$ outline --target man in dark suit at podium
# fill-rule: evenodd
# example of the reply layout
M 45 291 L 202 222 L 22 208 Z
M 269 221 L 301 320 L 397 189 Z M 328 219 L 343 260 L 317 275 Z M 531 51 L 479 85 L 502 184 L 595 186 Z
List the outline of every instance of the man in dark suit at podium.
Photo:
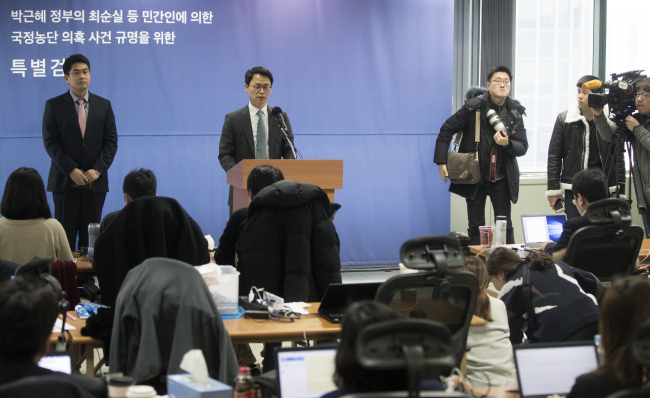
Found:
M 245 90 L 248 94 L 250 100 L 248 105 L 241 109 L 230 113 L 226 115 L 221 135 L 219 147 L 219 160 L 221 165 L 226 172 L 243 159 L 295 159 L 291 146 L 294 140 L 290 122 L 286 113 L 281 112 L 287 127 L 286 131 L 290 144 L 280 128 L 282 122 L 279 115 L 273 115 L 273 108 L 267 105 L 273 82 L 273 77 L 270 71 L 263 67 L 254 67 L 245 73 Z M 228 203 L 232 213 L 233 193 L 231 186 Z
M 48 177 L 47 190 L 52 192 L 56 218 L 64 228 L 72 251 L 74 251 L 77 232 L 79 235 L 79 248 L 88 246 L 88 223 L 100 223 L 102 210 L 108 186 L 108 169 L 111 165 L 117 150 L 117 134 L 115 120 L 110 101 L 88 92 L 91 74 L 89 60 L 81 54 L 74 54 L 66 59 L 63 66 L 64 78 L 70 87 L 69 91 L 46 102 L 43 118 L 42 133 L 45 148 L 52 161 Z

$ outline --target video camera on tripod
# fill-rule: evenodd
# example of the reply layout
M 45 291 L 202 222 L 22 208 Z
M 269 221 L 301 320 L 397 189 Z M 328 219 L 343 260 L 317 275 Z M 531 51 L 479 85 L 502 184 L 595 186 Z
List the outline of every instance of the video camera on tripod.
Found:
M 591 90 L 603 88 L 608 91 L 605 93 L 589 94 L 588 99 L 588 106 L 591 108 L 604 108 L 605 105 L 609 105 L 610 113 L 610 119 L 623 131 L 627 131 L 625 123 L 625 118 L 636 111 L 635 99 L 636 89 L 636 84 L 648 76 L 640 74 L 645 70 L 635 70 L 626 72 L 611 74 L 611 81 L 605 82 L 595 79 L 583 84 L 581 89 L 587 89 Z

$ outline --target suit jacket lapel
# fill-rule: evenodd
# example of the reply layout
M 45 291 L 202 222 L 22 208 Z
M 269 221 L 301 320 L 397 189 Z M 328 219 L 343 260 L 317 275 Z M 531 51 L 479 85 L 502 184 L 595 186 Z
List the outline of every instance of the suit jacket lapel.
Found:
M 71 124 L 75 126 L 75 131 L 81 139 L 82 137 L 81 131 L 78 119 L 78 114 L 76 108 L 77 106 L 74 101 L 69 91 L 65 94 L 67 94 L 67 98 L 65 102 L 65 108 L 67 112 L 69 117 L 72 119 L 73 123 Z
M 280 155 L 276 149 L 277 143 L 278 143 L 282 133 L 279 129 L 277 121 L 271 116 L 273 107 L 267 105 L 268 119 L 269 129 L 268 127 L 269 135 L 269 159 L 279 159 Z
M 242 109 L 241 108 L 240 115 L 240 123 L 250 147 L 250 148 L 254 158 L 256 152 L 255 149 L 255 145 L 252 126 L 251 122 L 250 111 L 248 105 Z

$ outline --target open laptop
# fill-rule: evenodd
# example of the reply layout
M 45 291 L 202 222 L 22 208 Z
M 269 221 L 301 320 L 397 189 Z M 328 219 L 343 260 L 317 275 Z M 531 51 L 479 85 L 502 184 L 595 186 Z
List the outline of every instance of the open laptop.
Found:
M 334 283 L 329 285 L 324 294 L 319 309 L 318 314 L 333 323 L 340 323 L 346 309 L 353 303 L 364 300 L 374 300 L 377 291 L 382 282 L 373 282 L 369 283 L 348 283 L 344 284 Z
M 338 389 L 333 380 L 335 368 L 336 345 L 323 344 L 310 347 L 276 347 L 275 351 L 280 398 L 303 398 L 320 397 L 327 393 Z
M 558 241 L 563 230 L 563 225 L 566 219 L 565 215 L 522 215 L 522 222 L 525 244 L 525 249 L 538 249 L 545 242 L 549 240 Z
M 545 398 L 551 394 L 567 395 L 571 390 L 577 377 L 583 374 L 588 373 L 596 369 L 598 365 L 598 359 L 596 347 L 593 341 L 583 342 L 553 343 L 542 343 L 519 345 L 513 347 L 519 385 L 520 397 L 525 398 Z
M 39 367 L 51 370 L 68 374 L 72 374 L 72 358 L 71 353 L 67 351 L 63 352 L 54 351 L 48 353 L 39 360 L 38 365 Z

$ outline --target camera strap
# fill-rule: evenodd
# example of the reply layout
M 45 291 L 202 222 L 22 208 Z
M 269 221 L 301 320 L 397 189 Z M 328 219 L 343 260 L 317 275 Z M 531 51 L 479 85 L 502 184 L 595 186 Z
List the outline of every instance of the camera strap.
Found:
M 480 115 L 481 109 L 480 107 L 476 109 L 475 126 L 475 149 L 477 153 L 477 157 L 478 155 L 478 148 L 480 140 Z M 454 144 L 456 148 L 459 146 L 461 140 L 462 134 L 462 130 L 457 133 L 456 138 Z

